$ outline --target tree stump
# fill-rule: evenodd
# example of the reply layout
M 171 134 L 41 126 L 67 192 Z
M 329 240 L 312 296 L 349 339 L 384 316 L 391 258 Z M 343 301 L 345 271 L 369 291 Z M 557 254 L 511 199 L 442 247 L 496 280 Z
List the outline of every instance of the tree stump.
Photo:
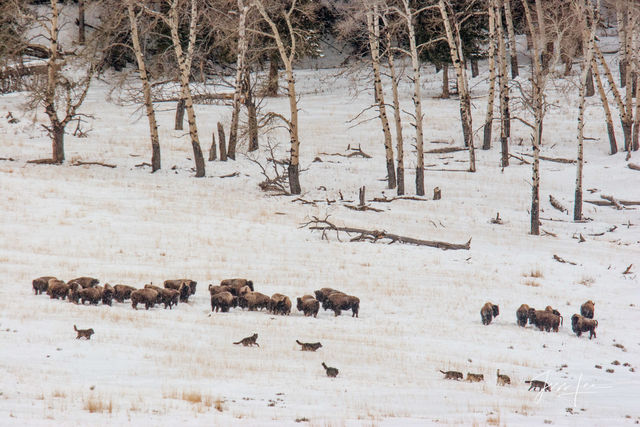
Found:
M 216 142 L 215 137 L 215 131 L 213 131 L 212 134 L 212 141 L 209 153 L 209 157 L 208 159 L 209 161 L 213 161 L 216 160 L 217 156 Z
M 218 121 L 217 126 L 219 142 L 220 160 L 223 161 L 227 161 L 226 144 L 226 140 L 223 125 L 219 122 Z
M 363 186 L 359 189 L 359 206 L 361 206 L 361 207 L 365 205 L 365 194 L 366 188 L 367 187 Z
M 440 200 L 441 198 L 441 191 L 439 187 L 435 187 L 434 189 L 433 200 Z

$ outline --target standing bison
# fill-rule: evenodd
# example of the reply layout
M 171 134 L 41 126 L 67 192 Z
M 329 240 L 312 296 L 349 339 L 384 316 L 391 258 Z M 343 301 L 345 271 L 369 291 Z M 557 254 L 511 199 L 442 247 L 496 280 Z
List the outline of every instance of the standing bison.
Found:
M 499 315 L 499 306 L 495 305 L 490 302 L 486 302 L 483 306 L 481 310 L 481 317 L 483 325 L 489 325 L 493 319 Z
M 35 279 L 32 281 L 32 285 L 35 295 L 46 293 L 48 288 L 49 281 L 52 279 L 56 279 L 55 277 L 51 276 L 44 276 Z
M 297 310 L 303 312 L 305 316 L 312 316 L 317 317 L 319 309 L 319 301 L 310 295 L 305 295 L 302 297 L 297 297 Z
M 130 296 L 131 298 L 132 307 L 137 310 L 137 306 L 139 303 L 145 305 L 146 310 L 153 307 L 157 303 L 159 295 L 158 292 L 153 289 L 148 288 L 144 288 L 133 291 Z
M 527 304 L 522 304 L 518 309 L 516 312 L 517 322 L 518 325 L 525 328 L 528 320 L 528 315 L 530 308 Z
M 223 291 L 211 296 L 211 307 L 212 311 L 218 312 L 219 311 L 224 312 L 228 312 L 230 307 L 235 306 L 237 299 L 234 295 L 227 291 Z
M 581 305 L 581 315 L 586 318 L 593 319 L 594 315 L 594 302 L 590 300 L 588 300 L 588 301 Z
M 342 310 L 352 310 L 352 317 L 358 317 L 360 300 L 357 297 L 335 292 L 331 294 L 327 297 L 323 303 L 323 307 L 326 311 L 328 309 L 334 311 L 334 316 L 339 316 Z

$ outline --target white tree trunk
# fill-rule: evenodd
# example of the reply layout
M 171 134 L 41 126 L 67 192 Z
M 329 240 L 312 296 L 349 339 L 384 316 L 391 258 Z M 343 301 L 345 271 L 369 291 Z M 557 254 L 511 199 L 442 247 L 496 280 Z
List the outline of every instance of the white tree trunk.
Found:
M 146 66 L 141 46 L 136 15 L 134 11 L 134 7 L 133 0 L 127 0 L 127 6 L 131 32 L 131 38 L 136 59 L 143 90 L 144 102 L 146 113 L 148 119 L 151 143 L 152 147 L 152 158 L 151 163 L 153 172 L 161 168 L 161 163 L 159 138 L 155 113 L 152 100 L 151 89 L 146 69 Z
M 236 62 L 236 67 L 235 88 L 233 100 L 233 107 L 229 138 L 228 149 L 227 153 L 229 158 L 235 160 L 236 147 L 237 143 L 238 127 L 241 101 L 242 83 L 244 69 L 244 65 L 247 48 L 246 33 L 246 17 L 250 8 L 244 5 L 244 0 L 237 0 L 238 8 L 240 14 L 238 26 L 238 50 Z
M 380 38 L 380 32 L 379 23 L 380 17 L 376 3 L 372 7 L 368 7 L 366 14 L 368 33 L 368 37 L 371 55 L 372 66 L 374 73 L 374 89 L 384 136 L 384 142 L 386 159 L 387 177 L 387 187 L 391 189 L 396 187 L 396 179 L 394 167 L 393 152 L 391 133 L 388 118 L 386 111 L 386 105 L 384 101 L 384 93 L 381 80 L 379 44 Z
M 490 0 L 487 7 L 489 19 L 489 44 L 488 51 L 489 73 L 489 88 L 486 115 L 484 129 L 482 150 L 487 150 L 491 148 L 492 128 L 494 112 L 495 88 L 496 73 L 495 58 L 495 10 L 493 0 Z
M 511 75 L 514 80 L 519 75 L 517 53 L 517 47 L 512 15 L 511 10 L 510 0 L 504 0 L 505 22 L 506 20 L 509 43 L 509 49 L 511 64 Z
M 396 132 L 396 139 L 397 163 L 396 170 L 397 192 L 398 195 L 404 195 L 405 191 L 404 184 L 404 152 L 403 141 L 402 122 L 399 98 L 398 82 L 399 78 L 397 75 L 394 62 L 395 58 L 392 48 L 392 41 L 391 32 L 388 30 L 386 36 L 388 49 L 387 56 L 392 86 L 395 128 Z
M 197 0 L 191 0 L 191 11 L 189 31 L 189 38 L 186 52 L 183 51 L 178 31 L 178 9 L 177 11 L 178 0 L 171 0 L 171 7 L 169 11 L 169 23 L 172 40 L 180 71 L 180 79 L 182 94 L 184 100 L 188 118 L 189 130 L 193 150 L 196 169 L 196 177 L 205 177 L 205 164 L 199 140 L 197 125 L 190 85 L 191 66 L 195 42 L 197 21 L 198 17 Z
M 500 99 L 500 115 L 501 119 L 500 123 L 501 159 L 501 166 L 505 167 L 509 166 L 509 142 L 510 134 L 509 83 L 509 79 L 507 73 L 507 58 L 502 21 L 502 9 L 498 0 L 491 0 L 494 8 L 496 17 L 495 19 L 496 33 L 498 44 L 498 68 Z
M 473 134 L 471 110 L 470 97 L 468 86 L 468 80 L 465 67 L 458 25 L 458 21 L 455 21 L 453 30 L 451 24 L 444 0 L 439 0 L 438 4 L 442 17 L 450 49 L 450 53 L 454 67 L 455 67 L 460 101 L 460 109 L 462 122 L 462 126 L 465 143 L 469 150 L 470 161 L 469 172 L 476 172 L 475 159 L 475 152 L 473 142 Z
M 597 62 L 594 56 L 592 60 L 592 69 L 594 77 L 605 115 L 605 117 L 610 145 L 610 155 L 616 154 L 618 150 L 612 116 L 607 96 L 604 89 Z

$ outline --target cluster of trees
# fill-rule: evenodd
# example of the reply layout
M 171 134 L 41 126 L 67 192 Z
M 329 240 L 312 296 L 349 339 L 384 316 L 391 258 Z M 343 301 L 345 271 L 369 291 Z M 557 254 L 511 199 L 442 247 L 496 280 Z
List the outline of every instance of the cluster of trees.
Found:
M 294 65 L 302 57 L 321 53 L 321 41 L 329 35 L 352 49 L 352 61 L 371 70 L 375 95 L 373 106 L 378 113 L 386 156 L 387 186 L 405 194 L 405 154 L 402 121 L 409 117 L 415 130 L 415 194 L 424 195 L 424 118 L 421 89 L 424 62 L 433 63 L 443 76 L 443 97 L 450 97 L 448 66 L 454 67 L 464 146 L 469 154 L 469 173 L 476 170 L 470 79 L 478 76 L 478 59 L 488 59 L 489 86 L 481 149 L 491 149 L 493 125 L 498 123 L 502 167 L 509 167 L 510 122 L 517 120 L 531 128 L 531 143 L 533 148 L 531 234 L 539 234 L 539 152 L 543 139 L 543 121 L 551 106 L 546 96 L 551 81 L 571 73 L 574 63 L 579 63 L 576 190 L 573 218 L 582 220 L 582 181 L 585 97 L 598 95 L 605 114 L 611 154 L 618 151 L 613 115 L 620 119 L 625 151 L 638 150 L 640 129 L 640 90 L 636 80 L 640 66 L 640 5 L 631 0 L 139 0 L 77 0 L 73 6 L 77 35 L 72 43 L 60 41 L 61 22 L 71 21 L 63 11 L 73 3 L 56 0 L 5 0 L 0 7 L 0 60 L 4 67 L 0 77 L 2 90 L 15 89 L 27 81 L 33 107 L 43 106 L 50 123 L 45 126 L 52 139 L 52 163 L 64 162 L 64 129 L 76 116 L 94 77 L 108 69 L 135 70 L 136 84 L 130 98 L 144 106 L 149 124 L 153 172 L 161 168 L 160 145 L 155 116 L 155 102 L 169 99 L 177 102 L 176 126 L 182 126 L 182 115 L 186 112 L 197 177 L 205 176 L 205 164 L 193 104 L 199 98 L 225 100 L 232 110 L 228 144 L 220 143 L 220 159 L 235 158 L 240 132 L 241 108 L 246 108 L 248 150 L 258 149 L 258 127 L 276 120 L 282 121 L 291 135 L 287 180 L 291 194 L 300 194 L 298 101 Z M 615 78 L 597 42 L 598 31 L 614 28 L 619 40 L 619 79 Z M 260 98 L 278 93 L 278 68 L 284 69 L 289 113 L 259 112 Z M 403 77 L 413 86 L 413 111 L 407 115 L 400 106 L 398 86 Z M 211 94 L 205 89 L 213 79 L 228 82 L 229 93 Z M 38 56 L 47 64 L 37 74 L 21 61 L 27 56 Z M 527 49 L 517 49 L 516 36 L 526 35 Z M 406 78 L 397 64 L 412 64 Z M 527 59 L 528 70 L 521 69 L 518 55 Z M 216 145 L 212 144 L 209 160 L 216 158 Z M 19 82 L 18 86 L 6 85 L 8 80 Z M 258 73 L 267 65 L 268 73 Z

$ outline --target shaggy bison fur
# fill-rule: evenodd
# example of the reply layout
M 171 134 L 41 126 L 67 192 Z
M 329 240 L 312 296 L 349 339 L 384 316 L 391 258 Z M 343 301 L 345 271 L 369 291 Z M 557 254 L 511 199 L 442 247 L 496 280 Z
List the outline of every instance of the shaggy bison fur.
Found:
M 153 289 L 148 288 L 144 288 L 133 291 L 130 296 L 131 297 L 132 307 L 137 310 L 137 304 L 141 303 L 145 304 L 145 309 L 147 310 L 155 305 L 158 300 L 159 295 L 158 292 Z
M 242 296 L 238 297 L 238 305 L 242 308 L 248 308 L 250 311 L 259 310 L 263 308 L 268 309 L 271 298 L 259 292 L 251 292 Z
M 239 278 L 232 279 L 225 279 L 220 282 L 220 286 L 227 286 L 231 288 L 230 292 L 235 296 L 241 296 L 240 292 L 243 287 L 247 286 L 252 293 L 254 290 L 254 286 L 252 281 L 250 280 Z
M 489 325 L 493 319 L 499 315 L 499 306 L 495 305 L 490 302 L 486 302 L 483 306 L 481 310 L 481 316 L 483 325 Z
M 47 292 L 51 299 L 58 299 L 60 298 L 64 300 L 66 297 L 70 288 L 69 284 L 68 284 L 63 281 L 56 279 L 50 279 L 48 283 Z
M 555 309 L 550 306 L 546 306 L 545 311 L 550 312 L 559 317 L 560 319 L 560 325 L 564 324 L 563 323 L 563 318 L 559 311 Z
M 588 300 L 588 301 L 581 305 L 581 315 L 586 318 L 593 319 L 594 315 L 594 302 L 590 300 Z
M 114 285 L 114 299 L 119 302 L 122 303 L 131 297 L 131 293 L 137 289 L 131 286 L 120 284 Z
M 156 302 L 159 304 L 164 304 L 164 309 L 168 308 L 171 309 L 173 305 L 177 305 L 180 297 L 180 291 L 174 289 L 166 288 L 162 288 L 151 284 L 147 284 L 144 288 L 152 289 L 158 292 L 158 299 Z
M 94 287 L 98 285 L 100 281 L 98 279 L 90 277 L 82 276 L 84 277 L 80 277 L 70 280 L 69 283 L 77 283 L 83 288 L 85 288 Z
M 78 290 L 78 292 L 81 304 L 84 304 L 86 300 L 91 304 L 96 305 L 102 300 L 103 292 L 102 287 L 89 287 Z
M 210 295 L 211 296 L 215 295 L 221 292 L 229 292 L 231 293 L 232 288 L 229 286 L 218 286 L 210 284 L 208 288 Z
M 328 296 L 332 294 L 333 293 L 341 293 L 343 292 L 330 288 L 322 288 L 319 290 L 314 291 L 315 296 L 317 300 L 321 303 L 324 303 Z M 326 310 L 326 308 L 322 307 Z
M 53 279 L 57 279 L 55 277 L 51 276 L 44 276 L 34 279 L 32 282 L 32 284 L 35 295 L 41 294 L 47 292 L 49 280 Z
M 323 304 L 323 309 L 326 305 L 326 309 L 334 310 L 334 315 L 338 317 L 341 313 L 341 310 L 352 310 L 352 317 L 358 317 L 359 307 L 360 301 L 357 297 L 344 294 L 340 293 L 333 293 L 328 296 Z
M 528 320 L 528 315 L 530 308 L 527 304 L 522 304 L 518 309 L 516 312 L 517 322 L 518 325 L 525 328 Z
M 216 312 L 219 310 L 222 312 L 228 312 L 230 307 L 234 306 L 237 297 L 233 296 L 229 291 L 223 291 L 211 296 L 211 305 L 212 311 Z
M 68 296 L 68 300 L 78 305 L 80 296 L 79 291 L 82 289 L 79 284 L 74 282 L 69 285 L 69 289 L 67 294 Z
M 305 316 L 312 316 L 317 317 L 319 309 L 319 301 L 310 295 L 305 295 L 302 297 L 297 297 L 297 310 L 303 312 Z
M 107 283 L 104 287 L 103 289 L 102 296 L 102 303 L 105 305 L 112 306 L 112 302 L 114 294 L 114 289 L 111 285 Z
M 572 315 L 572 330 L 579 338 L 583 332 L 590 332 L 589 340 L 596 336 L 595 330 L 599 324 L 597 320 L 587 318 L 577 314 Z
M 558 332 L 559 327 L 561 319 L 561 316 L 556 315 L 552 312 L 548 311 L 534 310 L 536 309 L 531 308 L 529 312 L 529 317 L 530 323 L 534 324 L 541 331 L 545 331 L 550 332 L 552 329 L 554 332 Z
M 290 298 L 282 294 L 277 293 L 272 295 L 271 299 L 268 306 L 268 311 L 274 314 L 289 315 L 291 311 L 291 303 Z
M 196 288 L 197 282 L 189 279 L 174 279 L 170 280 L 164 280 L 164 288 L 178 290 L 180 293 L 180 302 L 188 302 L 189 296 L 194 294 Z

